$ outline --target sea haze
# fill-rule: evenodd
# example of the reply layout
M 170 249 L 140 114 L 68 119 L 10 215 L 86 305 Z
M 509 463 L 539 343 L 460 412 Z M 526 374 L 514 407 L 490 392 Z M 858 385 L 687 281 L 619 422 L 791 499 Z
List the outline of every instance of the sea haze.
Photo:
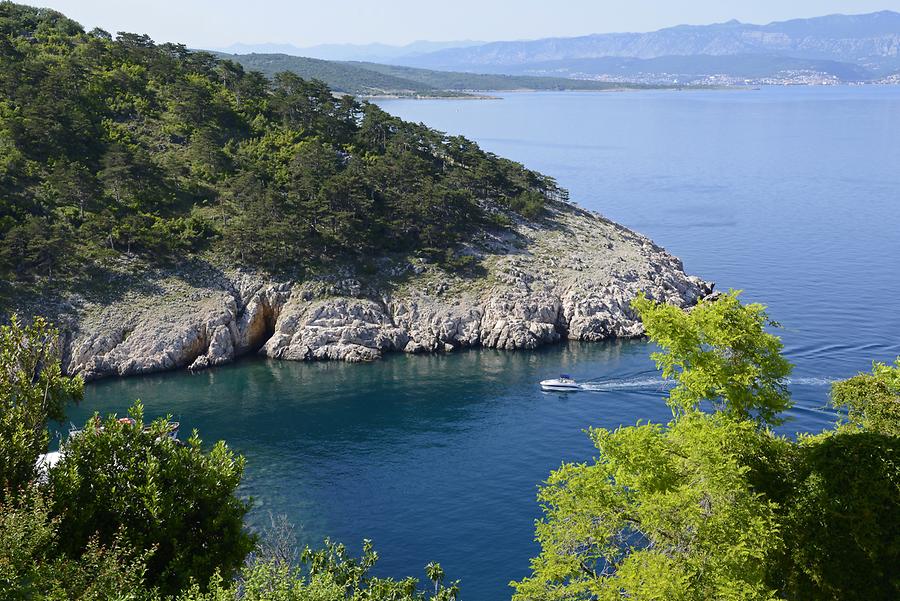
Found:
M 476 139 L 483 147 L 556 177 L 577 202 L 645 234 L 684 259 L 687 271 L 744 291 L 745 300 L 768 303 L 772 317 L 782 323 L 787 355 L 798 366 L 792 384 L 796 405 L 783 432 L 822 431 L 835 417 L 825 409 L 829 382 L 900 355 L 900 169 L 900 87 L 786 88 L 738 91 L 506 94 L 498 101 L 387 101 L 379 103 L 393 114 Z M 301 542 L 315 544 L 327 535 L 358 551 L 363 538 L 372 538 L 380 555 L 379 573 L 399 577 L 410 574 L 423 578 L 427 561 L 440 561 L 450 579 L 460 579 L 464 599 L 498 601 L 510 598 L 509 581 L 528 574 L 528 559 L 538 553 L 533 538 L 536 486 L 562 461 L 588 461 L 594 453 L 582 429 L 591 426 L 617 427 L 643 420 L 666 421 L 670 415 L 645 341 L 588 344 L 572 343 L 533 352 L 476 351 L 437 356 L 396 356 L 368 365 L 308 364 L 252 360 L 196 374 L 176 373 L 91 384 L 72 418 L 78 423 L 94 411 L 123 413 L 134 398 L 142 398 L 151 417 L 171 412 L 187 432 L 196 427 L 207 442 L 224 439 L 248 459 L 242 494 L 255 498 L 251 523 L 263 526 L 272 514 L 286 514 L 298 527 Z M 537 381 L 567 371 L 580 380 L 597 379 L 592 391 L 567 396 L 540 393 Z

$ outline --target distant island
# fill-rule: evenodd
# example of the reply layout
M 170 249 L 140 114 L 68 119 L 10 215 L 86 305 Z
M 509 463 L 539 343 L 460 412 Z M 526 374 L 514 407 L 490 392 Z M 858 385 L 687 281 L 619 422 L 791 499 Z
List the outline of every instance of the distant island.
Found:
M 426 41 L 422 40 L 403 45 L 394 45 L 379 43 L 360 44 L 334 43 L 309 46 L 299 46 L 288 43 L 234 43 L 224 47 L 212 47 L 207 50 L 235 55 L 256 54 L 282 54 L 320 59 L 331 61 L 346 61 L 387 63 L 400 58 L 406 58 L 446 49 L 482 45 L 487 42 L 469 40 L 447 41 Z
M 288 71 L 307 79 L 321 80 L 337 92 L 367 97 L 460 98 L 481 96 L 490 92 L 529 90 L 538 91 L 564 91 L 568 90 L 605 91 L 616 89 L 639 89 L 661 86 L 624 82 L 609 82 L 561 77 L 472 73 L 433 70 L 367 62 L 341 62 L 279 54 L 230 54 L 216 53 L 219 58 L 234 61 L 249 70 L 260 72 L 270 77 L 280 72 Z

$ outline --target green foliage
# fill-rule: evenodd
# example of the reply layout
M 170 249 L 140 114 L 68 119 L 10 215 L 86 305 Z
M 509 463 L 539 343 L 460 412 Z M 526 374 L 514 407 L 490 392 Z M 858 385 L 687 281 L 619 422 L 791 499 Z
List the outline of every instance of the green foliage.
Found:
M 774 563 L 770 572 L 773 583 L 783 590 L 785 598 L 818 601 L 837 599 L 848 601 L 885 601 L 900 598 L 900 575 L 896 569 L 900 562 L 900 438 L 876 432 L 840 430 L 804 438 L 796 449 L 791 471 L 785 474 L 793 489 L 784 503 L 783 529 L 786 553 L 784 564 Z
M 897 358 L 893 367 L 883 363 L 874 363 L 871 374 L 860 374 L 850 379 L 835 383 L 832 388 L 832 402 L 837 407 L 846 408 L 848 412 L 847 420 L 849 427 L 892 436 L 900 436 L 900 358 Z
M 35 486 L 37 457 L 48 450 L 48 420 L 63 420 L 66 401 L 81 399 L 84 384 L 80 378 L 67 378 L 61 372 L 59 350 L 59 333 L 40 317 L 28 325 L 22 325 L 16 316 L 12 316 L 9 325 L 0 327 L 0 588 L 4 599 L 30 599 L 104 601 L 111 598 L 132 599 L 145 598 L 142 583 L 144 552 L 125 546 L 115 532 L 104 545 L 95 536 L 87 537 L 78 556 L 67 557 L 60 554 L 59 520 L 52 516 L 48 496 Z
M 746 458 L 773 455 L 783 443 L 768 433 L 759 431 L 752 422 L 736 421 L 721 415 L 690 413 L 671 423 L 668 428 L 650 424 L 610 431 L 601 429 L 589 433 L 601 455 L 593 464 L 565 464 L 553 473 L 539 494 L 545 517 L 537 524 L 537 539 L 543 551 L 532 563 L 533 575 L 516 584 L 515 600 L 546 599 L 747 599 L 775 598 L 767 583 L 764 559 L 781 546 L 775 506 L 756 490 Z
M 349 61 L 333 61 L 279 54 L 253 53 L 240 55 L 218 54 L 221 58 L 231 60 L 250 70 L 258 71 L 270 77 L 287 70 L 307 79 L 317 79 L 325 82 L 336 91 L 358 95 L 388 95 L 426 97 L 465 97 L 467 91 L 479 90 L 488 91 L 519 90 L 605 90 L 625 87 L 632 88 L 643 88 L 648 86 L 554 77 L 518 76 L 499 74 L 482 74 L 440 71 L 374 63 Z
M 715 302 L 703 303 L 689 313 L 641 298 L 634 303 L 652 340 L 665 350 L 654 357 L 664 374 L 679 381 L 669 400 L 676 418 L 665 427 L 649 424 L 615 430 L 591 430 L 591 436 L 601 455 L 591 464 L 566 464 L 552 473 L 538 495 L 545 515 L 535 526 L 542 553 L 532 561 L 532 576 L 513 583 L 516 601 L 632 599 L 687 600 L 697 599 L 823 601 L 836 599 L 883 600 L 900 598 L 900 426 L 897 410 L 899 358 L 895 368 L 878 363 L 871 372 L 834 385 L 834 404 L 849 408 L 848 424 L 822 434 L 791 440 L 759 427 L 759 420 L 777 424 L 779 411 L 791 404 L 783 381 L 791 366 L 780 356 L 781 342 L 764 330 L 771 323 L 760 305 L 741 306 L 735 292 Z M 700 402 L 711 399 L 716 412 L 703 413 Z
M 66 401 L 81 399 L 84 384 L 80 378 L 71 379 L 61 375 L 59 333 L 40 317 L 28 325 L 22 325 L 16 316 L 12 316 L 9 326 L 0 326 L 0 502 L 8 493 L 14 493 L 34 479 L 37 456 L 46 452 L 49 438 L 47 426 L 49 420 L 63 420 Z
M 543 215 L 546 198 L 542 194 L 533 190 L 527 190 L 510 201 L 510 207 L 511 209 L 529 219 L 535 219 Z
M 762 423 L 778 424 L 777 415 L 791 406 L 786 381 L 793 367 L 781 354 L 783 345 L 778 337 L 766 331 L 767 326 L 777 325 L 768 318 L 764 306 L 757 304 L 741 305 L 738 292 L 733 291 L 713 301 L 702 301 L 689 312 L 670 305 L 655 303 L 642 295 L 632 304 L 640 316 L 649 337 L 664 350 L 651 355 L 665 378 L 675 380 L 677 384 L 670 393 L 668 401 L 675 414 L 685 414 L 697 409 L 703 401 L 711 401 L 714 407 L 738 419 L 756 418 Z
M 216 575 L 206 593 L 196 585 L 178 597 L 178 601 L 386 601 L 455 601 L 460 593 L 457 582 L 447 587 L 442 584 L 443 573 L 438 564 L 429 564 L 425 570 L 434 584 L 434 593 L 430 595 L 417 589 L 418 580 L 411 578 L 400 580 L 372 577 L 369 573 L 375 565 L 378 557 L 369 541 L 364 542 L 362 558 L 357 559 L 349 556 L 345 547 L 327 540 L 321 550 L 305 549 L 300 557 L 300 565 L 294 567 L 289 563 L 270 558 L 260 558 L 250 563 L 243 571 L 238 581 L 228 582 Z
M 166 593 L 176 593 L 194 580 L 205 584 L 217 570 L 226 578 L 233 576 L 254 544 L 254 538 L 244 530 L 243 519 L 250 505 L 235 497 L 234 492 L 241 479 L 244 461 L 221 442 L 205 453 L 196 432 L 185 445 L 169 437 L 166 419 L 144 425 L 141 405 L 137 403 L 130 413 L 135 423 L 123 422 L 111 417 L 102 422 L 96 417 L 88 421 L 83 431 L 67 441 L 63 458 L 49 473 L 54 513 L 59 519 L 60 548 L 70 557 L 78 557 L 94 537 L 103 545 L 118 539 L 129 549 L 153 552 L 147 561 L 146 582 Z
M 114 598 L 123 601 L 149 600 L 153 596 L 143 587 L 143 557 L 132 557 L 130 550 L 123 548 L 118 539 L 108 546 L 101 545 L 94 539 L 90 540 L 81 556 L 70 559 L 57 553 L 59 542 L 58 521 L 50 517 L 48 500 L 38 490 L 24 491 L 19 499 L 0 504 L 0 589 L 3 593 L 3 599 L 16 600 L 44 599 L 50 601 L 107 601 Z
M 452 251 L 476 232 L 497 223 L 487 215 L 512 210 L 532 214 L 544 199 L 565 196 L 553 180 L 481 150 L 475 143 L 394 118 L 375 106 L 335 94 L 324 83 L 282 71 L 269 80 L 236 64 L 174 44 L 156 44 L 146 36 L 120 32 L 115 39 L 101 31 L 87 32 L 57 12 L 2 2 L 0 10 L 0 274 L 19 283 L 52 280 L 63 286 L 98 262 L 123 254 L 143 256 L 149 262 L 171 261 L 192 253 L 208 253 L 244 266 L 303 274 L 363 258 L 430 248 Z

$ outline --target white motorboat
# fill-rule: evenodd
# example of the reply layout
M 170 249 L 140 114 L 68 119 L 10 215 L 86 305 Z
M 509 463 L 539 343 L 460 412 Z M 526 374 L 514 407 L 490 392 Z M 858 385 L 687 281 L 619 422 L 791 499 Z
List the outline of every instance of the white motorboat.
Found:
M 582 385 L 578 383 L 568 375 L 563 374 L 557 379 L 545 380 L 540 382 L 541 390 L 548 391 L 573 392 L 583 390 Z

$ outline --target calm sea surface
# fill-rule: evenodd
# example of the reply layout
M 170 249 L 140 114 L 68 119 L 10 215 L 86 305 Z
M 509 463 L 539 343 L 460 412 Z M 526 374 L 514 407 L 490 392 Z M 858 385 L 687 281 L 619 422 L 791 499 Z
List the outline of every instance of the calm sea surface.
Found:
M 379 104 L 395 115 L 473 138 L 486 149 L 556 177 L 576 201 L 650 237 L 684 260 L 687 271 L 717 281 L 720 288 L 743 288 L 746 299 L 767 303 L 772 317 L 782 323 L 787 355 L 797 365 L 792 387 L 796 404 L 784 432 L 821 431 L 833 418 L 825 408 L 829 382 L 900 355 L 900 87 L 767 89 L 746 91 L 509 94 L 496 101 L 384 101 Z M 89 385 L 84 404 L 69 413 L 76 423 L 92 412 L 124 412 L 135 397 L 143 399 L 150 417 L 172 412 L 187 432 L 196 427 L 207 442 L 223 438 L 249 459 L 242 494 L 254 497 L 253 524 L 264 524 L 270 514 L 285 514 L 298 526 L 301 542 L 314 544 L 328 535 L 358 550 L 363 538 L 372 538 L 381 556 L 380 574 L 424 576 L 423 565 L 438 560 L 452 579 L 461 579 L 464 599 L 496 601 L 509 598 L 508 581 L 527 575 L 529 558 L 538 552 L 533 537 L 536 486 L 562 461 L 590 460 L 594 452 L 582 430 L 589 426 L 614 427 L 670 417 L 644 342 L 615 342 L 599 344 L 569 344 L 532 353 L 484 351 L 425 357 L 394 356 L 372 365 L 278 363 L 253 359 L 195 375 L 177 373 Z M 581 379 L 616 377 L 619 383 L 568 396 L 541 394 L 536 382 L 564 370 Z

